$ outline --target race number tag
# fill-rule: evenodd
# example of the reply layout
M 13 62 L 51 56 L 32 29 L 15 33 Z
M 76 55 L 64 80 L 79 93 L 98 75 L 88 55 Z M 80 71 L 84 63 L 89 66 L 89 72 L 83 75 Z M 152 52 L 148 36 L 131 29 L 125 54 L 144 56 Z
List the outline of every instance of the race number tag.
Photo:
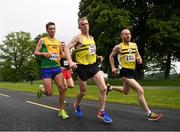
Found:
M 58 54 L 52 54 L 50 58 L 48 59 L 53 60 L 57 60 L 58 58 Z
M 68 66 L 68 61 L 66 60 L 64 60 L 63 63 L 64 66 Z
M 130 55 L 126 55 L 125 58 L 125 62 L 134 62 L 135 60 L 135 55 L 134 55 L 128 54 Z
M 91 55 L 96 53 L 96 48 L 95 44 L 89 46 L 89 51 L 90 55 Z

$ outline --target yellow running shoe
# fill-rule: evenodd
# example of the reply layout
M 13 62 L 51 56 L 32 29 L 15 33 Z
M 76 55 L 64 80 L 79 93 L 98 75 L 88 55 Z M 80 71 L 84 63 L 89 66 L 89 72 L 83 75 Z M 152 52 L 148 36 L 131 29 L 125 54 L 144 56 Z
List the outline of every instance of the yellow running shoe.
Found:
M 41 90 L 43 87 L 43 85 L 40 85 L 37 91 L 37 97 L 40 98 L 42 97 L 42 90 Z
M 63 109 L 64 110 L 60 110 L 58 114 L 59 117 L 62 117 L 62 119 L 68 119 L 69 117 L 69 116 L 65 110 Z

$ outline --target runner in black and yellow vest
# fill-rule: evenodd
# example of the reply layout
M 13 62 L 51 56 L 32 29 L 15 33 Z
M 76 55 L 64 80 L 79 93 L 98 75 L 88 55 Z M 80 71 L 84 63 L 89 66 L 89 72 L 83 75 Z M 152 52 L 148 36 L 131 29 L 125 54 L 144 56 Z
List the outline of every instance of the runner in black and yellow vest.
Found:
M 111 123 L 113 121 L 112 120 L 108 114 L 103 110 L 105 110 L 105 106 L 106 94 L 107 87 L 105 83 L 104 79 L 97 66 L 96 59 L 97 58 L 96 51 L 96 47 L 94 39 L 90 34 L 89 36 L 89 25 L 88 21 L 86 17 L 82 17 L 84 18 L 79 19 L 78 23 L 79 25 L 79 29 L 81 30 L 81 34 L 79 34 L 73 38 L 73 39 L 65 48 L 65 53 L 70 67 L 77 70 L 79 85 L 80 91 L 74 103 L 75 115 L 79 117 L 83 117 L 83 113 L 80 107 L 80 103 L 82 99 L 87 92 L 87 80 L 90 78 L 92 78 L 95 82 L 100 91 L 100 106 L 98 114 L 98 117 L 107 123 Z M 76 63 L 72 61 L 70 50 L 71 48 L 75 48 L 76 54 Z
M 34 54 L 41 57 L 40 65 L 41 67 L 41 77 L 43 81 L 43 85 L 40 85 L 39 90 L 38 88 L 37 95 L 39 99 L 42 95 L 42 93 L 48 96 L 51 96 L 53 92 L 52 84 L 52 80 L 53 78 L 58 87 L 59 93 L 59 105 L 60 109 L 58 115 L 64 119 L 70 118 L 69 117 L 65 111 L 64 108 L 64 103 L 66 91 L 63 75 L 62 75 L 60 67 L 60 57 L 63 55 L 61 51 L 61 42 L 54 38 L 56 29 L 54 22 L 49 22 L 46 26 L 46 30 L 48 34 L 48 36 L 40 39 L 36 47 Z
M 122 80 L 124 85 L 122 86 L 124 87 L 112 86 L 108 85 L 108 91 L 107 93 L 112 90 L 114 90 L 122 93 L 127 95 L 129 92 L 131 88 L 135 90 L 137 94 L 138 100 L 147 115 L 147 119 L 149 120 L 156 121 L 160 119 L 162 115 L 163 114 L 158 114 L 151 112 L 151 111 L 148 106 L 144 96 L 144 91 L 140 84 L 135 80 L 135 74 L 136 62 L 140 64 L 142 64 L 142 59 L 139 53 L 136 43 L 134 43 L 130 42 L 131 38 L 131 34 L 129 29 L 124 29 L 123 31 L 122 29 L 121 35 L 122 43 L 119 44 L 115 46 L 109 57 L 110 65 L 111 63 L 112 73 L 115 74 L 117 70 L 114 64 L 114 57 L 116 54 L 120 54 L 120 58 L 118 58 L 122 68 L 120 71 L 120 77 Z

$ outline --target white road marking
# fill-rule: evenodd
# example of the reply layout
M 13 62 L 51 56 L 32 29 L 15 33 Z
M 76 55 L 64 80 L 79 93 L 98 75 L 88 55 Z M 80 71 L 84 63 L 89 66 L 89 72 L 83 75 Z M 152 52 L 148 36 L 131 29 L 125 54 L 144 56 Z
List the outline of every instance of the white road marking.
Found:
M 46 105 L 40 104 L 35 102 L 29 101 L 25 101 L 28 103 L 38 106 L 50 109 L 58 111 L 60 110 L 57 108 Z
M 4 94 L 0 93 L 0 96 L 9 97 L 11 96 Z

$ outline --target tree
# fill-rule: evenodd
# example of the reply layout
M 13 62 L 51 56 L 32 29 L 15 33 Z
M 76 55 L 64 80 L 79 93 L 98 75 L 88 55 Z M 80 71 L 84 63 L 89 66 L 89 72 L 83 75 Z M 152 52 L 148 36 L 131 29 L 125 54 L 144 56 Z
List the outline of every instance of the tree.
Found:
M 94 37 L 98 45 L 98 52 L 105 55 L 106 61 L 109 53 L 114 44 L 118 42 L 119 31 L 126 26 L 130 28 L 133 36 L 132 41 L 136 42 L 141 55 L 144 60 L 145 58 L 143 65 L 137 65 L 138 80 L 144 78 L 144 68 L 146 68 L 145 71 L 149 70 L 148 64 L 151 60 L 159 66 L 161 71 L 165 72 L 165 78 L 168 78 L 170 71 L 172 67 L 171 61 L 179 59 L 179 22 L 180 10 L 178 5 L 180 5 L 178 0 L 157 0 L 159 1 L 153 0 L 91 0 L 81 0 L 79 8 L 79 16 L 88 16 L 90 23 L 91 28 L 91 32 Z M 161 42 L 161 45 L 165 45 L 161 48 L 157 48 L 160 50 L 155 50 L 152 42 L 156 43 Z M 107 71 L 108 69 L 107 60 L 105 66 Z M 160 58 L 156 59 L 150 59 L 156 56 Z M 169 52 L 164 52 L 161 55 L 163 49 Z M 167 47 L 172 46 L 171 49 Z M 152 40 L 156 37 L 157 39 Z M 154 22 L 154 27 L 152 26 Z M 157 47 L 162 47 L 158 45 Z M 153 67 L 150 69 L 153 70 Z
M 32 72 L 34 67 L 30 67 L 29 63 L 31 59 L 33 50 L 34 50 L 34 46 L 35 46 L 32 40 L 31 39 L 30 33 L 26 33 L 26 32 L 21 31 L 19 32 L 12 32 L 7 35 L 5 40 L 4 40 L 0 46 L 0 50 L 2 51 L 0 55 L 1 63 L 1 75 L 3 80 L 6 81 L 14 81 L 25 80 L 28 75 L 26 75 L 30 72 Z
M 151 50 L 151 54 L 152 52 L 154 54 L 148 58 L 154 62 L 150 61 L 148 62 L 154 64 L 155 67 L 159 69 L 159 71 L 164 73 L 164 79 L 168 79 L 170 74 L 171 69 L 175 69 L 171 63 L 173 61 L 180 60 L 180 11 L 178 6 L 179 4 L 177 0 L 168 1 L 170 0 L 166 1 L 154 1 L 153 4 L 152 8 L 154 12 L 152 12 L 150 18 L 147 23 L 147 33 L 149 37 L 149 39 L 147 42 L 147 47 L 146 45 L 147 50 Z

